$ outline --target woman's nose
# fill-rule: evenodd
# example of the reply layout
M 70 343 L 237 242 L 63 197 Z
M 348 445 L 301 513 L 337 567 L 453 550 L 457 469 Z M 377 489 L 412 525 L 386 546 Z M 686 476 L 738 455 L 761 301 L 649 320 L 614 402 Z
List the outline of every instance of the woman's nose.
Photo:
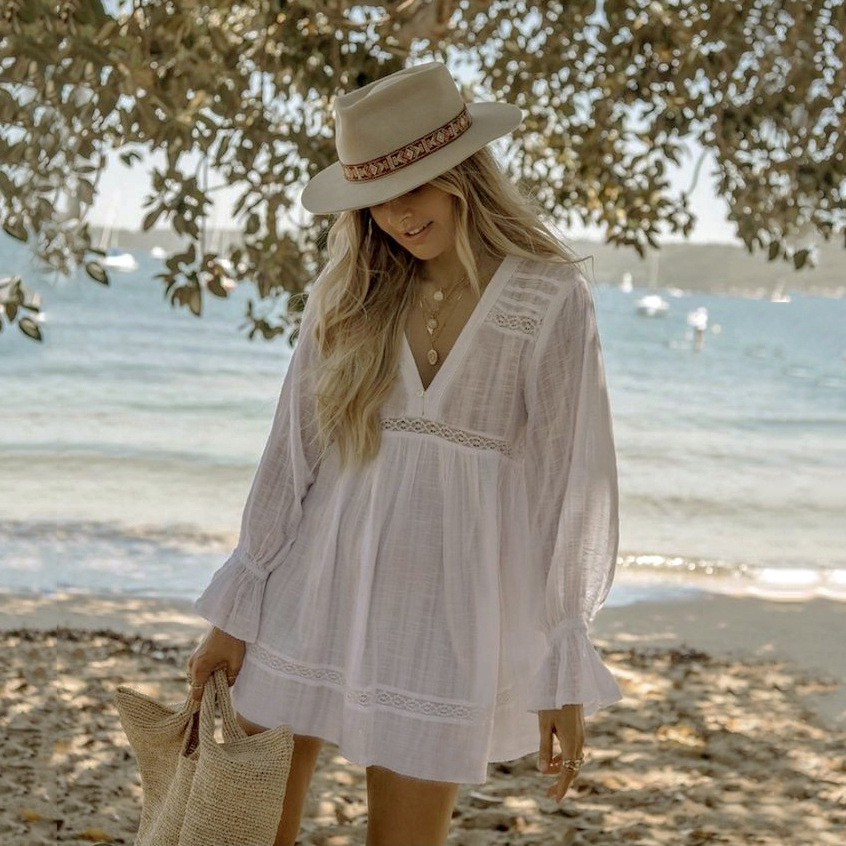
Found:
M 410 219 L 411 213 L 408 203 L 402 198 L 396 198 L 386 203 L 386 212 L 390 225 L 396 226 Z

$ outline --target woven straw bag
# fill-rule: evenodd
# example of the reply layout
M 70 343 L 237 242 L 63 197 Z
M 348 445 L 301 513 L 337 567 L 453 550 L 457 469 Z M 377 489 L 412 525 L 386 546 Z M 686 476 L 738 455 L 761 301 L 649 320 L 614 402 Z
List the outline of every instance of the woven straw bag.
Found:
M 114 699 L 120 720 L 138 763 L 142 790 L 142 809 L 140 825 L 134 846 L 272 846 L 280 820 L 293 749 L 293 733 L 285 724 L 249 737 L 235 719 L 224 668 L 219 668 L 207 681 L 199 704 L 190 694 L 180 709 L 176 711 L 129 687 L 118 686 Z M 215 738 L 215 700 L 220 708 L 223 730 L 223 744 Z

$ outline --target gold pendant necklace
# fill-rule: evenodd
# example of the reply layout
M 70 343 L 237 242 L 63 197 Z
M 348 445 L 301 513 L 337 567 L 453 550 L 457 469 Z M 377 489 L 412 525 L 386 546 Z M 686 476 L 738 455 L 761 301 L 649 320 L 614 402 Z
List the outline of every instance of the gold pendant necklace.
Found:
M 419 299 L 420 308 L 424 315 L 426 329 L 430 336 L 430 348 L 427 353 L 427 360 L 433 367 L 440 363 L 440 355 L 434 345 L 436 339 L 445 324 L 445 318 L 443 322 L 439 321 L 440 309 L 459 288 L 460 284 L 467 278 L 465 273 L 450 289 L 446 296 L 441 287 L 433 293 L 433 299 L 438 303 L 438 307 L 433 309 L 427 314 L 423 296 Z M 451 315 L 463 295 L 462 290 L 453 303 L 447 316 Z

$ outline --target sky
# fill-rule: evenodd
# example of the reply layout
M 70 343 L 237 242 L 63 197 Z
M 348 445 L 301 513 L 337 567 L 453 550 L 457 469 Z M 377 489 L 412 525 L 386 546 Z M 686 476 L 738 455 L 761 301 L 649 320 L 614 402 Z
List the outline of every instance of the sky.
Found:
M 154 163 L 162 165 L 165 159 L 158 154 L 135 162 L 131 169 L 126 167 L 115 154 L 110 157 L 109 164 L 100 179 L 98 196 L 88 218 L 93 225 L 99 226 L 109 224 L 114 228 L 138 230 L 146 211 L 143 207 L 143 200 L 151 189 L 150 171 Z M 660 238 L 663 243 L 683 242 L 692 243 L 723 243 L 740 244 L 727 218 L 728 206 L 722 198 L 718 197 L 713 187 L 716 181 L 713 155 L 709 152 L 700 169 L 697 185 L 690 197 L 691 208 L 698 221 L 687 239 L 677 235 Z M 689 190 L 701 147 L 697 144 L 689 142 L 688 151 L 678 168 L 668 161 L 667 170 L 674 195 Z M 231 207 L 236 193 L 232 190 L 215 192 L 215 207 L 210 216 L 213 229 L 221 228 L 230 229 L 239 228 L 239 223 L 232 218 Z M 561 228 L 567 237 L 574 239 L 604 240 L 604 232 L 596 227 L 579 227 Z

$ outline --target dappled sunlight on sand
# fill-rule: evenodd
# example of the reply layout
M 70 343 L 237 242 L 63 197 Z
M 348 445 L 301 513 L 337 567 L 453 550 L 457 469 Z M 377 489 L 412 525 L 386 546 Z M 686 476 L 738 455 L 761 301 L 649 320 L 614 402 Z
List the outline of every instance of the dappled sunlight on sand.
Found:
M 598 646 L 624 691 L 623 701 L 587 719 L 586 765 L 561 806 L 544 796 L 548 780 L 537 773 L 534 756 L 491 766 L 487 784 L 462 786 L 449 842 L 466 846 L 639 843 L 646 844 L 748 843 L 835 846 L 846 823 L 846 733 L 826 728 L 804 703 L 809 695 L 830 690 L 834 682 L 779 661 L 746 661 L 715 656 L 693 648 L 624 647 L 602 640 Z M 132 843 L 138 822 L 141 795 L 136 766 L 111 702 L 116 685 L 127 684 L 176 707 L 186 696 L 184 669 L 194 640 L 166 642 L 102 630 L 61 629 L 56 632 L 6 631 L 0 653 L 0 713 L 7 730 L 0 740 L 0 843 Z M 349 763 L 329 744 L 323 750 L 303 823 L 301 846 L 343 846 L 363 843 L 367 815 L 364 769 Z M 131 612 L 148 619 L 157 617 L 140 607 Z

